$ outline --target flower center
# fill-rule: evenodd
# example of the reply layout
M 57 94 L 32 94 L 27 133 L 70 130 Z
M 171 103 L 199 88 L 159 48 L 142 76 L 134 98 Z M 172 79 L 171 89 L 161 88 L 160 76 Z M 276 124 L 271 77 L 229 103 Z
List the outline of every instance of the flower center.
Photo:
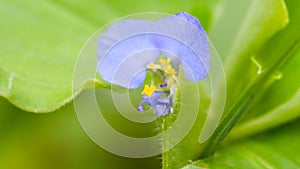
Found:
M 149 70 L 158 77 L 160 82 L 157 86 L 158 81 L 152 80 L 151 85 L 150 87 L 147 83 L 144 87 L 144 89 L 141 93 L 142 97 L 141 103 L 140 101 L 138 108 L 138 111 L 144 111 L 144 107 L 143 105 L 144 103 L 152 107 L 154 111 L 155 114 L 159 116 L 163 116 L 168 115 L 171 111 L 172 113 L 172 97 L 174 93 L 175 85 L 175 81 L 177 77 L 177 72 L 176 74 L 175 68 L 173 68 L 170 58 L 162 57 L 161 56 L 157 63 L 151 63 L 147 65 L 147 69 Z M 155 87 L 158 86 L 160 87 Z

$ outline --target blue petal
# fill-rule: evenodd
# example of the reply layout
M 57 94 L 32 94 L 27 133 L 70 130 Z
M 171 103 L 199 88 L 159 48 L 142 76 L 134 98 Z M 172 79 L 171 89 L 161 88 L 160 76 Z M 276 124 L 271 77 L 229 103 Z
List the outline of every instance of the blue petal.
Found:
M 148 102 L 153 108 L 158 104 L 162 104 L 160 103 L 156 102 L 166 94 L 161 91 L 155 91 L 152 95 L 147 98 L 149 98 Z
M 137 109 L 139 110 L 137 111 L 141 111 L 139 112 L 144 111 L 144 106 L 143 105 L 139 105 Z
M 149 105 L 153 108 L 155 114 L 159 116 L 164 116 L 168 114 L 169 114 L 170 110 L 170 106 L 171 102 L 169 98 L 164 98 L 162 97 L 166 94 L 162 91 L 156 91 L 150 96 L 142 95 L 143 99 L 140 103 L 137 109 L 139 110 L 137 111 L 144 111 L 144 106 L 141 104 L 145 103 Z
M 156 28 L 155 23 L 150 21 L 128 20 L 123 22 L 116 23 L 112 25 L 108 28 L 108 31 L 99 38 L 98 45 L 97 53 L 99 62 L 98 63 L 98 70 L 101 75 L 103 79 L 114 84 L 129 88 L 136 88 L 143 84 L 146 75 L 145 71 L 146 65 L 157 60 L 157 58 L 160 54 L 152 41 L 152 35 L 146 32 L 155 32 Z
M 170 110 L 170 107 L 168 105 L 164 104 L 162 105 L 156 105 L 154 108 L 154 113 L 159 116 L 167 116 L 165 115 L 169 114 Z
M 184 12 L 163 18 L 158 21 L 159 27 L 160 32 L 169 38 L 163 37 L 156 41 L 157 47 L 161 50 L 168 51 L 164 53 L 167 57 L 169 52 L 173 55 L 178 56 L 182 64 L 183 71 L 188 80 L 195 82 L 199 81 L 205 78 L 208 74 L 210 68 L 209 64 L 210 60 L 209 43 L 208 38 L 205 32 L 196 18 Z
M 177 14 L 163 18 L 156 22 L 137 20 L 131 20 L 115 23 L 109 27 L 107 32 L 100 36 L 97 53 L 99 62 L 98 63 L 98 71 L 105 80 L 118 85 L 129 88 L 136 88 L 143 84 L 145 77 L 145 71 L 146 65 L 157 60 L 158 56 L 162 54 L 168 57 L 173 57 L 177 56 L 181 64 L 186 77 L 191 81 L 200 81 L 208 75 L 209 69 L 209 46 L 208 39 L 198 20 L 186 13 L 179 13 Z
M 187 21 L 195 26 L 201 31 L 205 33 L 205 32 L 197 18 L 188 14 L 187 12 L 180 12 L 174 15 L 177 16 Z

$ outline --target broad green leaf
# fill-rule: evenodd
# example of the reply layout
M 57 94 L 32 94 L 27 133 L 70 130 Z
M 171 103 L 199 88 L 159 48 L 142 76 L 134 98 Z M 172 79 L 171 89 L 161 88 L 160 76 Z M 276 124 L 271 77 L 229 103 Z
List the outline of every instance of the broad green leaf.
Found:
M 170 0 L 164 1 L 155 0 L 141 1 L 137 0 L 129 1 L 125 0 L 117 1 L 105 1 L 89 0 L 80 2 L 68 0 L 42 1 L 34 0 L 29 3 L 17 0 L 5 1 L 7 0 L 0 0 L 0 20 L 2 24 L 0 33 L 1 37 L 0 44 L 0 95 L 4 97 L 17 106 L 25 110 L 35 112 L 50 112 L 62 106 L 73 99 L 72 90 L 72 80 L 73 72 L 77 57 L 86 40 L 98 29 L 112 20 L 122 16 L 138 12 L 156 11 L 160 12 L 173 13 L 181 11 L 198 11 L 198 8 L 211 9 L 204 3 L 199 3 L 195 0 L 187 3 L 175 2 Z M 209 18 L 210 12 L 196 14 L 202 18 Z M 203 22 L 208 25 L 209 20 Z
M 227 96 L 228 108 L 234 104 L 239 98 L 241 94 L 253 78 L 253 67 L 255 66 L 250 60 L 251 55 L 261 48 L 264 43 L 273 35 L 278 31 L 284 27 L 288 22 L 288 12 L 286 8 L 285 2 L 282 0 L 269 0 L 263 1 L 257 0 L 253 0 L 247 13 L 241 24 L 236 37 L 229 52 L 228 57 L 225 63 L 225 67 L 227 79 Z M 243 80 L 240 78 L 243 77 Z
M 232 133 L 229 134 L 228 139 L 238 139 L 275 127 L 281 124 L 286 123 L 296 118 L 300 117 L 300 102 L 299 104 L 300 96 L 300 79 L 295 77 L 299 76 L 300 72 L 299 66 L 300 62 L 300 47 L 296 51 L 292 53 L 293 57 L 284 67 L 281 71 L 281 78 L 272 83 L 270 87 L 263 93 L 262 97 L 257 100 L 246 113 L 237 126 L 233 129 Z
M 300 72 L 299 63 L 300 65 L 300 34 L 298 31 L 300 28 L 298 22 L 300 18 L 300 13 L 296 6 L 300 3 L 296 1 L 287 0 L 286 2 L 290 16 L 290 22 L 285 29 L 281 31 L 268 42 L 255 56 L 259 61 L 261 71 L 268 69 L 267 65 L 272 64 L 276 59 L 280 59 L 282 64 L 286 58 L 291 57 L 281 69 L 274 73 L 273 77 L 270 77 L 269 84 L 267 84 L 268 89 L 257 91 L 261 93 L 257 99 L 253 101 L 253 102 L 246 111 L 239 124 L 233 132 L 231 137 L 235 138 L 244 137 L 271 128 L 299 117 L 300 113 L 298 111 L 300 106 L 299 101 L 300 79 L 295 77 L 299 76 Z M 273 56 L 271 57 L 264 57 L 266 56 Z M 247 130 L 249 132 L 242 132 Z
M 252 119 L 246 121 L 239 125 L 235 127 L 228 137 L 229 140 L 236 139 L 240 139 L 247 136 L 252 135 L 265 130 L 272 128 L 281 124 L 286 123 L 290 121 L 300 117 L 300 106 L 299 102 L 300 98 L 300 90 L 298 90 L 295 95 L 289 100 L 281 105 L 278 106 L 271 110 L 271 111 Z
M 300 153 L 299 155 L 300 147 L 299 143 L 300 141 L 300 137 L 299 133 L 300 129 L 300 125 L 299 120 L 268 132 L 251 138 L 247 140 L 244 140 L 227 145 L 221 148 L 215 155 L 210 158 L 199 161 L 184 168 L 185 169 L 191 169 L 194 167 L 198 167 L 209 168 L 213 169 L 232 168 L 250 169 L 254 168 L 258 169 L 273 168 L 284 168 L 295 169 L 300 167 Z
M 299 89 L 300 85 L 299 84 L 300 82 L 298 78 L 294 78 L 299 75 L 300 71 L 299 67 L 300 57 L 300 48 L 299 44 L 300 38 L 300 34 L 299 32 L 300 26 L 298 22 L 300 18 L 300 13 L 296 6 L 300 4 L 298 1 L 287 0 L 286 3 L 289 11 L 290 17 L 290 22 L 287 27 L 274 36 L 254 57 L 258 62 L 260 71 L 264 71 L 268 69 L 268 65 L 272 64 L 281 57 L 281 63 L 278 64 L 284 63 L 285 59 L 290 58 L 292 59 L 287 60 L 287 64 L 283 65 L 283 67 L 275 72 L 273 78 L 270 79 L 271 85 L 270 83 L 269 87 L 253 105 L 249 111 L 249 117 L 253 117 L 266 112 L 276 106 L 285 102 L 295 95 L 295 94 Z M 266 57 L 270 55 L 271 57 Z
M 224 0 L 218 7 L 215 11 L 215 21 L 212 26 L 210 33 L 210 37 L 218 51 L 222 59 L 226 60 L 230 57 L 235 58 L 248 50 L 254 50 L 262 44 L 267 39 L 271 36 L 281 28 L 286 25 L 287 21 L 287 13 L 284 5 L 284 1 L 280 0 L 272 0 L 261 2 L 257 0 L 246 0 L 242 1 L 234 0 Z
M 260 95 L 263 89 L 267 87 L 274 74 L 285 62 L 288 58 L 292 57 L 290 48 L 287 49 L 282 53 L 275 55 L 270 50 L 266 50 L 265 55 L 260 55 L 259 51 L 256 58 L 263 60 L 265 60 L 272 58 L 272 62 L 267 62 L 263 65 L 264 69 L 261 71 L 256 71 L 256 66 L 250 59 L 254 53 L 256 53 L 263 46 L 270 37 L 284 26 L 287 24 L 287 10 L 284 2 L 280 0 L 271 0 L 269 1 L 254 1 L 250 9 L 249 15 L 247 15 L 242 26 L 238 37 L 233 48 L 225 66 L 227 78 L 227 101 L 225 111 L 225 115 L 222 121 L 210 139 L 208 144 L 210 145 L 204 152 L 204 156 L 211 155 L 216 149 L 220 143 L 225 137 L 242 114 L 247 110 L 248 106 L 252 104 L 253 100 L 259 98 Z M 275 43 L 271 47 L 276 49 L 276 45 L 280 45 Z M 294 45 L 288 47 L 294 48 Z M 269 10 L 273 8 L 273 12 Z M 239 43 L 242 46 L 238 46 Z M 268 11 L 267 13 L 263 11 Z
M 2 25 L 1 33 L 1 38 L 0 42 L 1 46 L 0 60 L 1 64 L 0 72 L 5 75 L 0 77 L 1 94 L 16 105 L 26 110 L 36 112 L 52 111 L 63 105 L 72 99 L 72 79 L 73 67 L 78 53 L 85 40 L 93 30 L 92 26 L 60 6 L 50 1 L 43 1 L 28 3 L 20 1 L 1 1 L 1 22 L 6 24 Z
M 244 20 L 244 19 L 248 12 L 251 4 L 254 0 L 245 0 L 241 1 L 237 0 L 224 0 L 220 2 L 220 3 L 214 11 L 214 19 L 212 25 L 210 32 L 209 30 L 210 39 L 218 50 L 220 56 L 224 61 L 228 56 L 229 52 L 232 47 L 241 26 Z

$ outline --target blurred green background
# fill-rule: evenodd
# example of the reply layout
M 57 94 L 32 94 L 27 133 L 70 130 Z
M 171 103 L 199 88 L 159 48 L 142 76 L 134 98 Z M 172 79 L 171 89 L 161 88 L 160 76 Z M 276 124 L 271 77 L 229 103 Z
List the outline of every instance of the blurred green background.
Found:
M 145 159 L 132 159 L 116 156 L 102 149 L 91 140 L 89 138 L 82 129 L 76 116 L 72 103 L 69 104 L 57 111 L 45 114 L 36 114 L 23 111 L 15 107 L 1 97 L 0 102 L 0 168 L 7 169 L 72 169 L 121 168 L 160 168 L 161 164 L 158 156 L 156 157 Z
M 258 85 L 251 80 L 257 78 L 257 67 L 249 58 L 255 54 L 255 58 L 264 66 L 273 66 L 275 61 L 284 61 L 285 56 L 294 56 L 282 69 L 277 67 L 270 72 L 269 83 L 259 83 L 263 87 L 258 90 L 260 95 L 249 107 L 233 132 L 231 138 L 236 144 L 223 145 L 213 158 L 200 161 L 199 165 L 214 168 L 267 168 L 271 166 L 275 168 L 300 168 L 299 123 L 299 78 L 300 49 L 299 45 L 300 33 L 300 13 L 298 9 L 300 2 L 295 0 L 285 0 L 289 14 L 289 24 L 284 13 L 285 5 L 282 0 L 270 0 L 266 1 L 254 0 L 191 0 L 187 1 L 161 0 L 90 0 L 84 1 L 62 0 L 33 0 L 29 1 L 13 0 L 0 0 L 0 96 L 0 169 L 67 169 L 162 168 L 161 156 L 143 159 L 131 159 L 117 156 L 103 150 L 86 135 L 80 125 L 73 107 L 72 96 L 72 75 L 77 56 L 88 38 L 103 25 L 126 15 L 141 12 L 163 12 L 172 14 L 177 12 L 186 11 L 197 17 L 209 35 L 224 62 L 230 59 L 234 62 L 241 62 L 240 66 L 234 68 L 229 84 L 229 105 L 235 103 L 247 85 Z M 235 140 L 279 126 L 273 130 L 251 138 L 244 142 Z M 180 145 L 176 151 L 178 157 L 186 158 Z M 180 160 L 172 160 L 183 165 L 191 163 L 188 159 L 182 164 Z M 274 76 L 276 70 L 283 80 L 277 80 Z M 199 155 L 199 151 L 191 152 L 191 156 Z M 113 119 L 118 115 L 112 114 L 107 117 Z M 135 125 L 120 130 L 134 129 Z M 254 1 L 254 9 L 248 10 Z M 183 147 L 190 143 L 188 138 Z M 278 126 L 290 121 L 295 122 Z M 282 105 L 287 111 L 282 110 Z M 197 136 L 199 132 L 195 129 Z M 189 150 L 195 148 L 191 146 Z

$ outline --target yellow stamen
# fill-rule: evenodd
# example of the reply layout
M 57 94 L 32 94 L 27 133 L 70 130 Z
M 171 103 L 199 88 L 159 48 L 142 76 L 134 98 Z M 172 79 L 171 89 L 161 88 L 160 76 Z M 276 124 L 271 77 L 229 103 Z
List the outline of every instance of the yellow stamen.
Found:
M 158 69 L 162 68 L 161 67 L 160 65 L 152 63 L 151 63 L 147 65 L 148 66 L 146 67 L 154 72 Z
M 159 61 L 160 64 L 164 66 L 169 67 L 170 65 L 170 60 L 171 62 L 170 58 L 161 58 Z
M 165 71 L 165 73 L 169 74 L 170 75 L 175 75 L 175 73 L 176 73 L 174 68 L 170 67 L 167 67 Z
M 144 89 L 141 93 L 141 94 L 145 94 L 147 96 L 151 96 L 154 91 L 156 90 L 156 86 L 152 85 L 149 87 L 149 85 L 145 85 L 144 88 Z

